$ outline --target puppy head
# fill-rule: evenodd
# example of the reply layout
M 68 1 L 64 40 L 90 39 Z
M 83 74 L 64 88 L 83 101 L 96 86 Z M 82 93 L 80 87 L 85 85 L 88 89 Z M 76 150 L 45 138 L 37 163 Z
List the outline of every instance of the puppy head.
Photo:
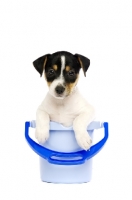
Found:
M 82 67 L 84 74 L 85 77 L 86 75 L 86 70 L 87 72 L 89 65 L 90 67 L 90 60 L 87 58 L 79 54 L 76 54 L 74 55 L 68 52 L 64 51 L 60 51 L 52 54 L 47 54 L 37 59 L 33 62 L 33 64 L 35 68 L 40 74 L 41 77 L 43 73 L 43 72 L 48 85 L 50 94 L 56 98 L 61 99 L 65 98 L 65 97 L 70 95 L 74 90 L 74 89 L 77 84 L 79 76 L 79 72 Z

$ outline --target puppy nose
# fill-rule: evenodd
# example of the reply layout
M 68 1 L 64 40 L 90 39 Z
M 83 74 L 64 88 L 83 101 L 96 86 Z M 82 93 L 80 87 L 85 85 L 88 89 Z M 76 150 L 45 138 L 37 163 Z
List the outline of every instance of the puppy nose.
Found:
M 62 86 L 57 86 L 55 89 L 56 93 L 58 94 L 62 94 L 64 92 L 65 88 Z

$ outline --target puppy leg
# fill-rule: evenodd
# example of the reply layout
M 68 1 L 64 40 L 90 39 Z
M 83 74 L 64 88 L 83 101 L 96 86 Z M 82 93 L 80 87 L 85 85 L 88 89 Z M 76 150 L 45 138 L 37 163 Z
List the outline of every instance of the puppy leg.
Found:
M 43 143 L 48 139 L 49 135 L 49 125 L 50 119 L 48 114 L 44 111 L 39 108 L 38 109 L 36 115 L 36 127 L 35 136 L 38 141 L 38 142 L 42 144 Z
M 90 123 L 91 122 L 93 121 L 95 114 L 94 115 L 94 110 L 92 107 L 89 109 L 86 108 L 85 111 L 83 111 L 77 116 L 73 122 L 73 131 L 74 129 L 76 139 L 79 146 L 85 150 L 88 150 L 90 148 L 92 141 L 87 131 L 87 127 Z

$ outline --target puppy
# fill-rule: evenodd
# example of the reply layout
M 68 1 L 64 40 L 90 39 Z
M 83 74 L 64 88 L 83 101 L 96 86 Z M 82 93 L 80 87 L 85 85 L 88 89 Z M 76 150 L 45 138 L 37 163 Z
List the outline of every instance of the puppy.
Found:
M 38 107 L 36 115 L 36 129 L 35 136 L 39 143 L 44 143 L 48 139 L 49 135 L 49 124 L 50 120 L 60 123 L 65 126 L 72 126 L 75 133 L 75 137 L 79 146 L 85 150 L 89 149 L 92 141 L 87 131 L 87 127 L 91 121 L 93 121 L 95 115 L 94 108 L 90 105 L 88 103 L 80 94 L 76 85 L 77 85 L 79 77 L 79 72 L 82 67 L 83 72 L 86 77 L 86 72 L 90 65 L 90 60 L 82 55 L 76 54 L 74 55 L 68 52 L 64 51 L 60 51 L 52 54 L 47 54 L 37 59 L 33 63 L 34 67 L 40 74 L 41 77 L 43 73 L 49 87 L 49 91 L 40 106 Z

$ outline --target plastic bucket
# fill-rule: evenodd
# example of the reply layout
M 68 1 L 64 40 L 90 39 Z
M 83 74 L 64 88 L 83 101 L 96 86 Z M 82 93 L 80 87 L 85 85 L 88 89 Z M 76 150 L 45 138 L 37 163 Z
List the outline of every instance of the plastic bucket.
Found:
M 93 134 L 95 129 L 104 128 L 104 137 L 97 143 L 90 147 L 90 150 L 86 151 L 81 149 L 78 145 L 75 138 L 74 132 L 72 127 L 65 127 L 58 123 L 54 122 L 50 122 L 50 136 L 46 143 L 43 146 L 35 142 L 29 135 L 29 127 L 35 128 L 36 126 L 35 120 L 30 122 L 26 122 L 25 125 L 25 136 L 27 141 L 30 146 L 40 157 L 40 172 L 41 180 L 45 182 L 60 183 L 83 183 L 88 182 L 91 180 L 92 172 L 92 157 L 94 156 L 101 150 L 108 138 L 108 123 L 106 122 L 102 123 L 94 121 L 86 128 L 89 134 L 93 139 Z

